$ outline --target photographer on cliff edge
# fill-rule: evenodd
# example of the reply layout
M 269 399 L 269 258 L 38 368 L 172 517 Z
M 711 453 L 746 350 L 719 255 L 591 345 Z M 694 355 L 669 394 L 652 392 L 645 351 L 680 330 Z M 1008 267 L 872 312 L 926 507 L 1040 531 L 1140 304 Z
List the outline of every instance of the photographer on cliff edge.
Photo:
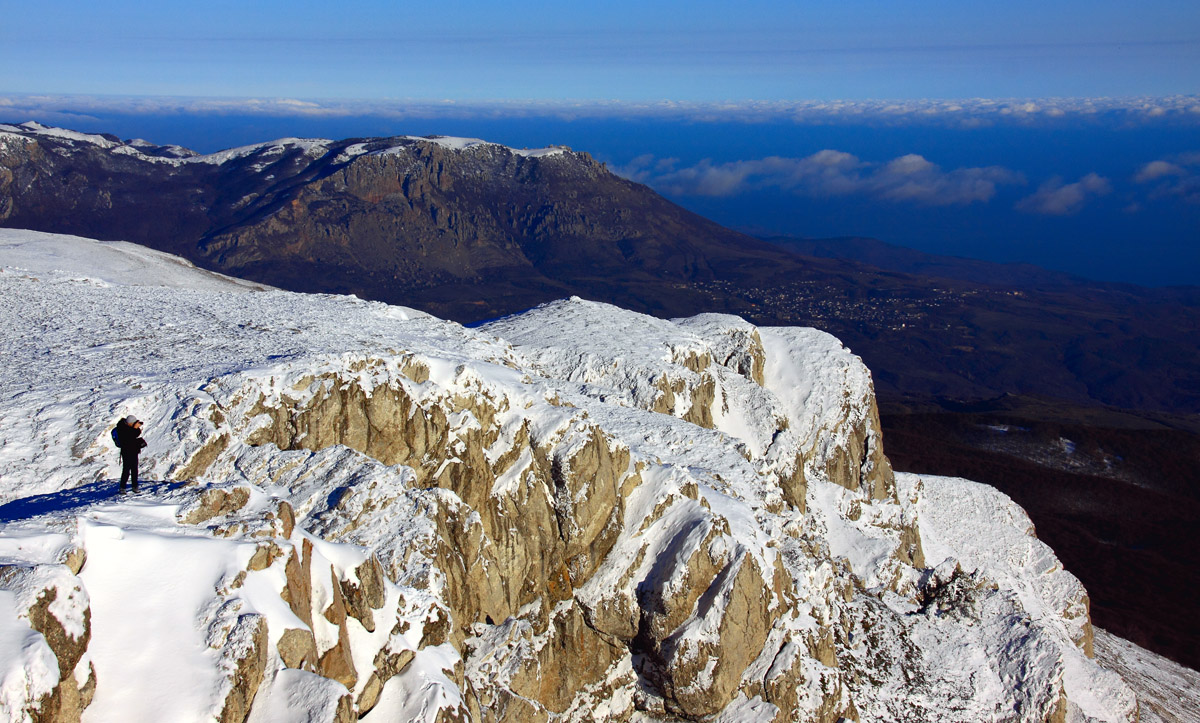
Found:
M 148 445 L 141 435 L 143 423 L 133 415 L 129 415 L 119 421 L 112 433 L 113 439 L 121 454 L 123 466 L 119 485 L 118 494 L 124 493 L 126 488 L 126 481 L 131 480 L 132 490 L 135 494 L 139 492 L 138 481 L 138 468 L 140 451 Z

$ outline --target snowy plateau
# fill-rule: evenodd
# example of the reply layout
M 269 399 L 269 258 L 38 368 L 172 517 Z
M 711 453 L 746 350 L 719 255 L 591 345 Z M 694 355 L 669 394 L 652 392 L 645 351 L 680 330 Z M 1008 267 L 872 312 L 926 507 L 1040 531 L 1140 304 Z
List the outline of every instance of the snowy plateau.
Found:
M 183 260 L 130 244 L 5 229 L 0 235 L 4 365 L 0 369 L 0 713 L 5 720 L 172 721 L 1119 721 L 1170 720 L 1196 676 L 1091 627 L 1085 589 L 1039 540 L 1024 512 L 998 491 L 966 480 L 893 473 L 884 453 L 869 371 L 837 339 L 812 329 L 755 327 L 737 317 L 710 315 L 667 321 L 572 297 L 472 329 L 415 311 L 349 297 L 284 292 L 198 270 Z M 117 495 L 120 461 L 109 430 L 129 413 L 146 422 L 141 493 Z M 1157 684 L 1168 706 L 1139 705 L 1138 693 Z

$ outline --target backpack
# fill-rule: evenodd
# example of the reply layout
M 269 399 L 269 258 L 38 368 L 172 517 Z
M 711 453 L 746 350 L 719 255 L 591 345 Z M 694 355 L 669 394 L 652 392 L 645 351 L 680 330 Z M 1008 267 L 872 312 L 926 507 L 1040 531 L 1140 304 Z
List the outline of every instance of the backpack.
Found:
M 119 429 L 116 427 L 114 427 L 111 432 L 111 436 L 114 444 L 117 448 L 120 448 L 119 433 Z

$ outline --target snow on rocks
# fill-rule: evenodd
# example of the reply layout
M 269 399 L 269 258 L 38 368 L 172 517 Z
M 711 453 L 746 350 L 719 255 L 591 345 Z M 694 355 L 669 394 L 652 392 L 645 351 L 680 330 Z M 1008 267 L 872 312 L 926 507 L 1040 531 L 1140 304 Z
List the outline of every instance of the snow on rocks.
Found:
M 627 720 L 648 717 L 764 721 L 796 719 L 1041 720 L 1076 711 L 1100 720 L 1130 720 L 1123 684 L 1104 673 L 1076 645 L 1087 629 L 1086 597 L 1006 504 L 970 486 L 894 477 L 883 453 L 869 373 L 836 339 L 810 329 L 757 329 L 736 317 L 710 315 L 668 322 L 573 298 L 472 330 L 413 311 L 355 299 L 260 290 L 127 246 L 9 231 L 0 237 L 6 365 L 0 374 L 0 555 L 40 581 L 0 588 L 0 704 L 28 713 L 76 695 L 85 719 L 262 720 L 328 719 Z M 131 413 L 147 422 L 142 496 L 114 498 L 117 457 L 107 433 L 117 418 Z M 48 609 L 65 634 L 48 635 L 25 610 L 49 588 L 56 591 Z
M 140 138 L 123 142 L 113 136 L 83 133 L 61 128 L 47 126 L 31 121 L 16 127 L 5 126 L 0 129 L 18 132 L 27 136 L 52 138 L 72 146 L 78 143 L 90 145 L 120 155 L 132 156 L 144 161 L 178 166 L 191 163 L 219 165 L 250 156 L 258 156 L 265 159 L 297 149 L 311 159 L 326 155 L 334 141 L 322 139 L 285 138 L 273 141 L 240 147 L 209 154 L 201 154 L 176 146 L 157 147 Z
M 22 535 L 1 541 L 8 552 L 0 562 L 0 652 L 4 663 L 0 671 L 0 709 L 11 721 L 33 716 L 48 720 L 78 718 L 81 710 L 89 705 L 95 686 L 95 672 L 88 653 L 92 629 L 89 597 L 77 577 L 79 558 L 62 552 L 62 535 Z M 60 552 L 47 559 L 43 551 L 60 547 Z M 53 561 L 69 558 L 73 567 Z
M 95 147 L 113 154 L 132 157 L 142 161 L 179 167 L 191 164 L 221 165 L 252 158 L 256 172 L 266 171 L 285 155 L 297 152 L 310 159 L 318 159 L 337 151 L 333 164 L 345 163 L 367 153 L 383 154 L 404 153 L 404 145 L 394 145 L 397 140 L 409 143 L 430 144 L 455 152 L 479 149 L 500 150 L 520 157 L 543 158 L 564 154 L 570 150 L 564 146 L 555 146 L 533 149 L 517 149 L 479 139 L 444 136 L 402 136 L 392 139 L 381 139 L 371 145 L 360 143 L 341 145 L 335 140 L 311 138 L 285 138 L 204 154 L 200 154 L 178 146 L 157 146 L 139 138 L 124 142 L 113 136 L 83 133 L 30 121 L 16 126 L 0 124 L 0 150 L 8 141 L 21 142 L 42 137 L 71 146 L 82 144 Z
M 69 658 L 51 644 L 59 665 L 79 665 L 86 649 L 86 671 L 96 694 L 82 716 L 86 720 L 246 720 L 260 687 L 271 692 L 264 707 L 282 706 L 294 692 L 295 669 L 320 679 L 320 690 L 337 690 L 334 704 L 349 711 L 367 709 L 370 685 L 381 686 L 395 673 L 375 664 L 398 651 L 415 649 L 424 623 L 418 618 L 406 618 L 402 591 L 381 574 L 378 562 L 364 548 L 321 540 L 297 527 L 288 502 L 245 486 L 176 487 L 124 501 L 109 498 L 83 510 L 53 511 L 19 521 L 23 532 L 10 538 L 12 523 L 5 531 L 4 544 L 34 550 L 60 544 L 64 533 L 46 532 L 41 540 L 29 536 L 31 528 L 64 528 L 74 516 L 77 526 L 71 540 L 88 558 L 77 578 L 63 565 L 41 565 L 33 570 L 53 572 L 68 582 L 58 584 L 60 604 L 48 607 L 71 640 L 83 640 L 80 650 Z M 21 671 L 29 678 L 47 666 L 36 660 L 24 660 Z M 53 670 L 42 674 L 41 679 L 54 684 Z
M 454 151 L 459 151 L 488 146 L 503 149 L 516 155 L 528 157 L 545 157 L 564 153 L 567 149 L 563 147 L 555 146 L 536 149 L 515 149 L 480 139 L 435 135 L 426 137 L 414 136 L 403 136 L 407 140 L 434 144 L 443 148 Z
M 88 134 L 61 128 L 46 126 L 35 121 L 28 121 L 11 130 L 19 130 L 45 136 L 61 139 L 71 144 L 80 142 L 98 146 L 102 148 L 109 149 L 119 146 L 120 142 L 111 137 L 97 134 Z M 4 130 L 13 128 L 7 125 Z
M 944 586 L 947 569 L 952 577 L 968 571 L 981 583 L 996 588 L 996 595 L 1006 595 L 1021 624 L 1015 628 L 1026 640 L 1036 639 L 1055 651 L 1046 655 L 1060 658 L 1057 676 L 1061 681 L 1065 711 L 1094 720 L 1125 720 L 1136 714 L 1137 704 L 1132 692 L 1119 682 L 1118 675 L 1092 664 L 1094 632 L 1088 614 L 1088 596 L 1082 584 L 1061 565 L 1049 547 L 1035 537 L 1032 524 L 1025 512 L 1005 495 L 992 487 L 961 479 L 908 475 L 900 475 L 901 492 L 916 500 L 926 554 L 936 570 L 933 586 Z M 1008 669 L 1004 666 L 1025 664 L 1008 656 L 994 656 L 989 660 L 1001 677 L 1027 679 L 1031 671 Z M 1012 633 L 1000 630 L 998 636 Z
M 892 496 L 891 468 L 883 454 L 871 380 L 866 367 L 831 335 L 811 329 L 756 328 L 737 317 L 712 314 L 672 321 L 656 319 L 603 304 L 575 298 L 547 304 L 519 315 L 493 322 L 480 329 L 513 343 L 525 366 L 551 378 L 577 383 L 575 390 L 594 399 L 670 414 L 703 427 L 719 429 L 733 439 L 740 453 L 756 463 L 761 474 L 773 477 L 785 501 L 803 512 L 808 478 L 820 478 L 863 493 L 871 500 Z
M 204 163 L 214 165 L 222 165 L 230 161 L 253 155 L 264 157 L 277 156 L 292 150 L 298 150 L 310 158 L 317 158 L 327 153 L 333 141 L 321 139 L 284 138 L 273 141 L 230 149 L 211 154 L 191 156 L 180 160 L 185 163 Z M 263 169 L 270 164 L 262 164 Z

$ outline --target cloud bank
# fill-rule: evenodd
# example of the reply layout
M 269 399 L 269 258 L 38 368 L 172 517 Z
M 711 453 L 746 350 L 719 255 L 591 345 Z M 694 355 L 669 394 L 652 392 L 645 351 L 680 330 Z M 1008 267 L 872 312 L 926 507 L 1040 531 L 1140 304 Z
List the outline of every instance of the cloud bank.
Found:
M 1024 125 L 1082 123 L 1106 124 L 1179 123 L 1200 125 L 1200 95 L 1130 98 L 1085 98 L 917 100 L 824 100 L 711 102 L 570 100 L 529 99 L 477 101 L 438 99 L 359 99 L 235 98 L 4 94 L 0 96 L 0 119 L 11 121 L 35 120 L 56 122 L 62 118 L 106 114 L 229 114 L 319 117 L 371 116 L 385 118 L 507 118 L 552 117 L 563 119 L 610 118 L 683 120 L 697 122 L 793 122 L 799 124 L 859 123 L 869 125 L 931 124 L 966 128 L 1002 124 Z
M 1023 184 L 1026 179 L 1019 173 L 999 166 L 959 168 L 947 171 L 917 154 L 908 154 L 880 164 L 866 162 L 849 153 L 827 149 L 803 158 L 772 157 L 716 164 L 706 160 L 692 166 L 680 167 L 675 159 L 660 159 L 647 155 L 634 159 L 630 164 L 612 169 L 619 174 L 670 194 L 721 197 L 765 189 L 776 189 L 814 197 L 861 195 L 896 202 L 908 202 L 932 206 L 963 205 L 991 200 L 999 184 Z

